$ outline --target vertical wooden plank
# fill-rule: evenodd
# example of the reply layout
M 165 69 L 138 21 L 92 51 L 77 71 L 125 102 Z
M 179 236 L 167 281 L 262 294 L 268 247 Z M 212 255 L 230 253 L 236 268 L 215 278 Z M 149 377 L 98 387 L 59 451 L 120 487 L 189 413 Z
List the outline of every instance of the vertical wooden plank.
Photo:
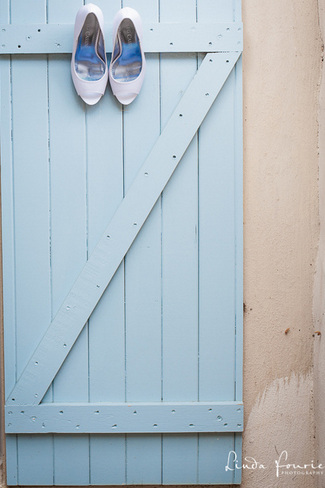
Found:
M 242 9 L 242 4 L 241 6 L 242 1 L 240 0 L 233 0 L 234 6 L 234 15 L 233 20 L 236 21 L 241 21 L 242 19 L 241 11 Z
M 53 316 L 55 314 L 87 259 L 87 197 L 86 193 L 87 181 L 86 128 L 85 106 L 74 90 L 70 73 L 70 56 L 60 55 L 49 56 L 49 106 L 51 189 L 51 243 L 52 297 Z M 87 325 L 80 335 L 67 359 L 53 382 L 53 401 L 71 402 L 88 401 L 88 330 Z M 57 435 L 54 439 L 54 484 L 64 485 L 75 484 L 89 484 L 89 435 L 65 436 Z M 66 3 L 48 0 L 48 21 L 52 23 L 59 22 L 74 22 L 75 16 L 81 4 L 80 0 L 71 0 Z
M 231 399 L 234 393 L 234 378 L 233 353 L 234 322 L 235 282 L 234 278 L 235 262 L 235 200 L 234 183 L 235 179 L 234 156 L 235 137 L 234 130 L 234 101 L 235 75 L 233 71 L 228 79 L 200 129 L 199 177 L 200 181 L 200 313 L 200 352 L 206 360 L 200 362 L 200 400 L 207 400 L 209 392 L 218 391 L 219 396 L 213 400 Z M 223 8 L 214 5 L 207 11 L 207 1 L 198 0 L 198 19 L 207 22 L 212 16 L 219 20 L 231 21 L 233 15 L 229 8 L 229 2 L 222 1 Z M 226 370 L 226 374 L 218 375 L 219 379 L 216 384 L 212 379 L 220 369 L 220 364 Z M 224 363 L 222 353 L 227 347 L 228 362 Z M 213 318 L 216 328 L 207 325 Z M 211 367 L 215 368 L 211 375 Z M 218 248 L 218 253 L 212 251 Z
M 36 308 L 40 315 L 37 319 L 41 324 L 48 321 L 49 313 L 49 273 L 48 250 L 49 243 L 48 234 L 48 180 L 47 117 L 47 83 L 46 58 L 42 55 L 38 60 L 34 60 L 30 57 L 14 57 L 12 61 L 11 77 L 12 87 L 12 115 L 13 123 L 12 136 L 14 142 L 13 146 L 15 202 L 15 263 L 17 267 L 16 274 L 21 274 L 17 290 L 17 322 L 35 322 L 35 311 L 33 305 L 39 302 L 39 292 L 43 298 L 43 288 L 45 284 L 47 291 L 44 306 Z M 39 329 L 40 325 L 17 332 L 17 377 L 21 373 L 44 328 Z M 28 21 L 45 22 L 45 8 L 44 1 L 38 1 L 27 11 L 23 1 L 12 2 L 10 7 L 12 23 L 19 24 Z M 34 230 L 39 223 L 39 232 Z M 34 276 L 34 284 L 29 281 Z M 34 293 L 33 284 L 37 287 Z M 35 155 L 35 147 L 39 148 Z M 20 296 L 23 300 L 20 305 Z M 41 242 L 35 244 L 40 238 Z M 36 275 L 39 270 L 41 275 Z M 25 283 L 29 283 L 28 289 Z
M 242 456 L 243 456 L 242 451 L 242 434 L 235 434 L 234 436 L 235 440 L 234 445 L 234 451 L 236 452 L 238 460 L 238 466 L 242 466 L 243 461 Z M 233 483 L 239 484 L 241 483 L 242 475 L 242 470 L 235 470 L 233 479 Z
M 236 400 L 242 400 L 243 396 L 243 305 L 243 213 L 243 125 L 242 106 L 243 102 L 242 85 L 242 57 L 237 62 L 235 68 L 235 129 L 235 186 L 235 205 L 236 253 L 235 257 L 236 265 L 236 343 Z
M 235 85 L 235 70 L 228 79 L 201 127 L 199 133 L 199 260 L 200 264 L 199 281 L 199 352 L 200 356 L 199 373 L 199 397 L 200 401 L 235 399 L 236 377 L 235 364 L 236 348 L 235 311 L 236 295 L 236 253 L 235 196 L 236 158 L 234 149 L 236 145 L 235 124 Z M 224 455 L 234 448 L 235 437 L 232 433 L 221 436 L 212 436 L 199 434 L 199 482 L 231 482 L 233 478 L 230 472 L 226 473 L 224 467 Z M 212 16 L 215 21 L 234 21 L 234 3 L 221 0 L 212 4 L 204 0 L 198 0 L 198 20 L 207 23 Z M 219 462 L 221 453 L 223 461 Z
M 127 383 L 126 395 L 129 402 L 149 401 L 160 401 L 161 397 L 161 306 L 160 302 L 161 288 L 161 269 L 160 248 L 161 242 L 160 227 L 160 207 L 159 202 L 152 211 L 126 258 L 126 310 L 127 340 L 126 349 Z
M 82 0 L 68 0 L 70 1 L 62 0 L 47 0 L 47 4 L 48 20 L 49 23 L 61 23 L 59 22 L 74 24 L 77 11 L 84 3 L 89 3 L 91 2 L 86 2 Z
M 230 484 L 234 482 L 234 473 L 231 471 L 226 471 L 225 466 L 227 465 L 228 453 L 234 449 L 233 435 L 229 434 L 199 434 L 199 448 L 198 471 L 198 484 Z
M 49 180 L 48 157 L 47 67 L 46 56 L 36 58 L 18 56 L 12 59 L 11 69 L 12 97 L 13 177 L 14 209 L 15 275 L 17 373 L 19 377 L 29 357 L 49 323 L 51 315 L 49 243 Z M 53 483 L 53 450 L 50 436 L 42 439 L 37 463 L 33 467 L 30 462 L 30 454 L 36 447 L 35 438 L 31 436 L 18 436 L 17 446 L 18 450 L 15 460 L 18 468 L 17 484 L 31 484 L 40 478 L 47 483 Z M 19 0 L 11 3 L 11 22 L 19 24 L 26 22 L 34 23 L 46 21 L 46 1 L 38 0 L 29 5 Z M 8 452 L 8 457 L 13 454 Z
M 174 434 L 170 435 L 164 435 L 163 442 L 163 481 L 164 485 L 191 484 L 189 485 L 197 484 L 197 435 L 189 434 Z
M 198 295 L 197 286 L 198 264 L 197 234 L 198 230 L 197 137 L 195 137 L 163 193 L 162 202 L 162 268 L 163 290 L 162 306 L 163 314 L 163 401 L 196 401 L 198 397 Z M 191 435 L 163 435 L 163 484 L 187 483 L 197 484 L 197 434 Z M 181 55 L 161 55 L 161 86 L 162 126 L 163 128 L 184 91 L 195 74 L 197 67 L 197 59 L 195 54 Z M 196 1 L 183 1 L 175 3 L 169 0 L 162 0 L 160 11 L 160 22 L 167 22 L 196 22 Z
M 199 174 L 200 190 L 200 401 L 234 399 L 235 381 L 235 274 L 235 220 L 234 207 L 235 203 L 234 186 L 235 177 L 234 170 L 234 112 L 233 101 L 234 73 L 231 73 L 209 114 L 201 126 L 200 135 L 200 170 Z
M 136 484 L 154 484 L 154 480 L 161 479 L 161 436 L 153 434 L 147 435 L 143 434 L 141 435 L 129 434 L 127 437 L 127 476 L 128 484 L 132 485 Z
M 10 0 L 10 6 L 11 22 L 15 24 L 32 23 L 39 23 L 46 22 L 46 0 L 35 0 L 30 4 L 28 10 L 25 5 L 24 9 L 24 2 L 17 0 Z
M 29 57 L 20 57 L 12 61 L 13 130 L 14 189 L 15 199 L 15 244 L 16 290 L 17 349 L 17 377 L 21 374 L 31 354 L 37 345 L 42 334 L 46 329 L 50 321 L 50 280 L 49 257 L 49 240 L 48 159 L 47 78 L 46 59 L 33 59 Z
M 16 377 L 16 323 L 15 300 L 15 260 L 14 237 L 14 201 L 12 147 L 11 76 L 11 58 L 7 56 L 0 59 L 0 83 L 1 105 L 1 143 L 0 147 L 1 155 L 1 198 L 2 220 L 2 258 L 3 280 L 3 311 L 5 352 L 4 350 L 5 372 L 5 398 L 8 395 L 15 383 Z M 16 485 L 18 481 L 17 446 L 17 435 L 6 437 L 6 462 L 7 484 Z M 9 1 L 2 3 L 0 11 L 0 22 L 5 23 L 10 23 L 10 8 Z
M 3 304 L 4 338 L 5 349 L 4 353 L 5 367 L 5 397 L 6 399 L 15 383 L 16 379 L 16 320 L 15 297 L 15 261 L 14 228 L 14 206 L 13 183 L 12 148 L 11 132 L 12 128 L 11 97 L 11 60 L 7 57 L 0 60 L 0 69 L 1 83 L 0 87 L 1 99 L 1 197 L 2 219 L 2 258 L 3 280 Z M 7 483 L 13 485 L 17 484 L 18 474 L 17 467 L 17 435 L 12 436 L 7 436 L 6 445 L 6 459 Z M 1 17 L 3 23 L 5 19 Z
M 235 138 L 236 142 L 235 149 L 235 186 L 236 202 L 235 206 L 236 218 L 235 222 L 236 230 L 236 399 L 241 400 L 243 396 L 243 309 L 242 305 L 243 301 L 243 114 L 242 61 L 241 57 L 236 64 L 235 69 L 235 111 L 236 115 L 235 122 Z M 234 0 L 234 21 L 242 21 L 242 9 L 241 0 Z M 242 434 L 235 435 L 235 442 L 241 449 L 242 439 Z
M 197 238 L 198 226 L 197 153 L 197 142 L 195 137 L 163 193 L 163 235 L 162 239 L 163 255 L 163 355 L 163 397 L 165 401 L 197 401 L 198 359 L 197 327 L 198 323 L 197 283 L 198 265 L 198 242 Z M 167 100 L 175 90 L 176 97 L 195 73 L 196 69 L 196 57 L 190 55 L 187 59 L 179 60 L 176 56 L 172 59 L 164 58 L 162 64 L 162 112 L 164 121 L 166 114 L 165 109 L 168 105 Z M 179 85 L 183 81 L 182 88 L 175 83 L 171 86 L 167 83 L 172 72 L 177 73 L 176 77 Z M 182 70 L 177 70 L 177 64 Z
M 161 241 L 160 200 L 155 207 L 125 259 L 126 325 L 126 401 L 161 401 L 161 395 Z M 132 104 L 124 108 L 124 155 L 125 193 L 127 191 L 141 165 L 160 133 L 159 79 L 159 55 L 147 55 L 147 65 L 146 78 L 140 94 Z M 126 479 L 127 484 L 161 484 L 161 436 L 128 435 L 126 454 L 127 458 Z M 144 22 L 158 21 L 158 2 L 147 0 L 123 1 L 123 7 L 129 6 L 138 10 Z
M 6 435 L 6 468 L 7 484 L 13 486 L 18 485 L 18 451 L 17 446 L 18 442 L 17 439 L 18 435 Z
M 19 438 L 19 484 L 34 486 L 37 485 L 53 485 L 53 471 L 52 467 L 53 451 L 52 435 L 32 435 L 28 436 L 22 435 Z
M 123 197 L 123 193 L 122 110 L 120 105 L 113 96 L 108 85 L 106 94 L 96 106 L 87 108 L 88 184 L 88 235 L 89 253 L 91 253 Z M 89 320 L 89 398 L 91 402 L 105 401 L 120 402 L 125 401 L 124 316 L 124 263 L 122 263 Z M 125 484 L 125 436 L 90 435 L 90 484 Z M 100 0 L 95 3 L 102 9 L 105 22 L 110 22 L 121 6 L 120 0 L 110 1 Z
M 3 296 L 4 342 L 6 346 L 4 351 L 5 373 L 5 399 L 14 385 L 16 378 L 16 324 L 15 301 L 15 268 L 14 231 L 14 214 L 12 140 L 11 83 L 11 58 L 7 56 L 0 59 L 1 126 L 1 143 L 0 147 L 1 155 L 1 200 L 2 222 L 2 248 Z M 7 484 L 16 485 L 18 481 L 17 442 L 17 435 L 6 436 L 6 466 Z M 9 0 L 2 3 L 0 11 L 0 22 L 5 23 L 10 23 L 10 5 Z
M 89 485 L 89 435 L 70 435 L 68 436 L 56 434 L 55 438 L 55 457 L 54 461 L 55 477 L 55 485 L 63 486 L 76 485 Z
M 198 22 L 208 22 L 212 20 L 212 18 L 214 22 L 231 22 L 233 19 L 233 8 L 234 10 L 233 1 L 238 1 L 236 0 L 231 1 L 227 0 L 198 0 Z
M 13 213 L 13 195 L 11 129 L 11 97 L 10 74 L 10 66 L 11 62 L 8 55 L 0 60 L 0 82 L 1 104 L 1 134 L 9 143 L 0 145 L 1 156 L 1 194 L 2 200 L 1 204 L 2 212 L 2 259 L 3 281 L 3 318 L 6 324 L 10 324 L 12 326 L 4 329 L 4 341 L 6 345 L 6 349 L 4 358 L 5 364 L 5 399 L 11 387 L 15 383 L 16 371 L 15 342 L 15 309 L 14 305 L 15 295 L 14 256 Z M 17 436 L 7 436 L 6 441 L 7 460 L 6 467 L 7 483 L 17 484 L 17 462 L 13 462 L 17 459 Z M 9 23 L 9 4 L 6 2 L 0 12 L 0 20 L 4 23 Z
M 121 485 L 125 484 L 125 435 L 113 435 L 109 436 L 105 435 L 91 435 L 90 451 L 91 473 L 91 485 L 101 485 L 105 484 L 114 485 Z
M 236 141 L 235 152 L 235 170 L 236 218 L 235 224 L 236 228 L 236 399 L 239 400 L 243 398 L 243 309 L 242 305 L 243 301 L 243 116 L 242 67 L 242 58 L 240 58 L 236 64 L 235 71 L 236 86 L 235 91 L 235 111 L 236 115 L 235 124 L 235 137 Z M 242 459 L 242 434 L 235 434 L 235 448 L 240 464 Z M 241 21 L 241 0 L 235 0 L 235 15 L 234 20 Z M 241 481 L 241 471 L 236 470 L 234 478 L 234 482 L 239 484 Z
M 4 328 L 4 340 L 6 345 L 5 354 L 5 397 L 7 397 L 15 383 L 16 375 L 15 316 L 15 275 L 14 222 L 14 203 L 12 147 L 12 122 L 11 101 L 12 97 L 11 88 L 11 60 L 9 56 L 3 56 L 0 60 L 1 120 L 1 197 L 2 219 L 2 252 L 4 319 L 4 324 L 10 324 L 10 326 Z M 0 21 L 4 23 L 9 22 L 9 7 L 7 4 L 0 13 Z

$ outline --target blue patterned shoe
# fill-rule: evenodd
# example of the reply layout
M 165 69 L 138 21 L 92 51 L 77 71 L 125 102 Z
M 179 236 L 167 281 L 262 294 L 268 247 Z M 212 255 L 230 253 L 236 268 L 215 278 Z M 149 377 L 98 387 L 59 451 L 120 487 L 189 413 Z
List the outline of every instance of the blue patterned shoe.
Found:
M 113 93 L 120 102 L 125 105 L 130 104 L 140 92 L 144 79 L 146 62 L 142 46 L 142 24 L 140 16 L 136 10 L 127 7 L 118 11 L 113 22 L 113 49 L 111 61 L 109 69 L 109 78 L 111 87 Z
M 75 88 L 78 94 L 87 104 L 92 105 L 98 102 L 105 92 L 108 78 L 108 72 L 103 31 L 104 21 L 102 12 L 96 5 L 88 4 L 80 8 L 76 16 L 74 34 L 74 43 L 71 64 L 71 73 Z

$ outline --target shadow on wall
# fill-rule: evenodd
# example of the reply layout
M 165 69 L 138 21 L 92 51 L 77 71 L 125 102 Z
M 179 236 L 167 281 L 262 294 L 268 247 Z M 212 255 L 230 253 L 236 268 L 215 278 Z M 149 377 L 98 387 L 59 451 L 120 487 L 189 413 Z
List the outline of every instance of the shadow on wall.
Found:
M 313 425 L 313 375 L 311 370 L 307 375 L 298 375 L 293 373 L 289 378 L 283 378 L 273 381 L 258 398 L 249 416 L 245 431 L 243 451 L 246 458 L 243 463 L 248 465 L 249 469 L 243 469 L 243 487 L 251 488 L 293 486 L 297 488 L 314 488 L 315 480 L 320 474 L 310 474 L 310 469 L 303 470 L 305 475 L 294 473 L 295 469 L 280 468 L 285 464 L 307 465 L 315 461 L 314 448 L 314 433 L 312 429 L 306 429 L 306 425 Z M 293 418 L 292 412 L 296 412 Z M 323 480 L 325 475 L 324 469 Z

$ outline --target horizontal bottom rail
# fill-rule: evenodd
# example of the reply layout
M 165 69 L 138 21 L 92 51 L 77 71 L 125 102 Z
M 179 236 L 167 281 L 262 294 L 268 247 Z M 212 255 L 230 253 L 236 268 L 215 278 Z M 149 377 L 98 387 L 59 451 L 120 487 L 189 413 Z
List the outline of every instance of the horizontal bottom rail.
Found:
M 76 404 L 52 403 L 36 405 L 6 406 L 5 412 L 6 434 L 16 434 L 65 433 L 69 434 L 88 433 L 120 433 L 174 433 L 213 432 L 243 432 L 243 404 L 239 402 L 196 402 L 176 403 L 158 402 L 154 403 L 84 403 Z

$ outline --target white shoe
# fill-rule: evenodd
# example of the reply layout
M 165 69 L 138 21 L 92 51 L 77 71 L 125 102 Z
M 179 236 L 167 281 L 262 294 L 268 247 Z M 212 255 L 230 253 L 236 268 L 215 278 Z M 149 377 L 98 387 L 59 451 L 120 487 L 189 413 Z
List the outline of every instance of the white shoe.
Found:
M 92 105 L 96 104 L 104 94 L 108 79 L 108 71 L 103 30 L 104 32 L 104 21 L 103 14 L 100 8 L 93 4 L 86 4 L 79 9 L 76 16 L 74 32 L 74 42 L 71 63 L 71 71 L 73 83 L 78 94 L 87 104 Z
M 129 7 L 125 7 L 118 11 L 113 21 L 113 49 L 111 61 L 109 68 L 109 79 L 113 94 L 122 104 L 127 105 L 131 103 L 140 92 L 144 79 L 146 63 L 142 45 L 142 24 L 140 16 L 137 11 Z

